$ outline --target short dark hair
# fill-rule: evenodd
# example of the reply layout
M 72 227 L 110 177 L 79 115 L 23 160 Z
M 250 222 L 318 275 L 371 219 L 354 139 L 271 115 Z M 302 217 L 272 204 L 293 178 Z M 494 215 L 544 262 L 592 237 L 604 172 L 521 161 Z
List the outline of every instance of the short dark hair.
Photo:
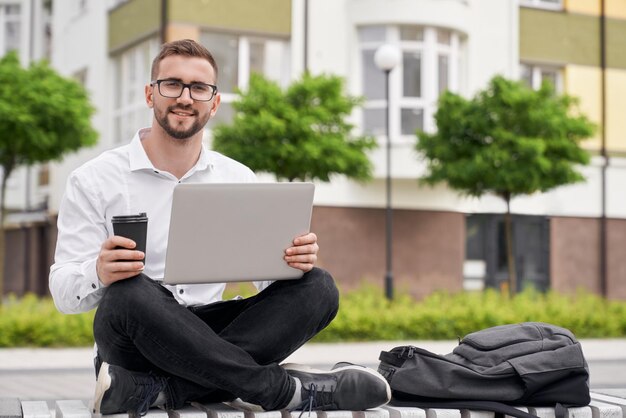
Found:
M 154 59 L 152 63 L 151 74 L 151 79 L 155 80 L 158 74 L 159 66 L 160 62 L 165 58 L 169 56 L 178 55 L 192 57 L 197 57 L 205 59 L 210 63 L 214 70 L 215 74 L 215 82 L 217 82 L 218 68 L 215 60 L 212 54 L 202 45 L 191 39 L 184 39 L 170 42 L 163 44 L 159 53 Z

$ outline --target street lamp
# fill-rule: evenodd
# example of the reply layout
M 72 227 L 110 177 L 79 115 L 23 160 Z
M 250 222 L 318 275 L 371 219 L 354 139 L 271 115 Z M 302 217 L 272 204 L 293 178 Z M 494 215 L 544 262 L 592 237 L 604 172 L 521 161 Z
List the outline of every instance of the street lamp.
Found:
M 399 63 L 402 55 L 396 46 L 389 44 L 385 44 L 377 49 L 374 56 L 374 60 L 377 67 L 385 73 L 385 83 L 386 105 L 387 113 L 386 118 L 386 263 L 385 286 L 385 294 L 388 300 L 393 299 L 393 284 L 392 261 L 392 218 L 391 195 L 391 154 L 390 123 L 390 98 L 389 85 L 390 73 Z

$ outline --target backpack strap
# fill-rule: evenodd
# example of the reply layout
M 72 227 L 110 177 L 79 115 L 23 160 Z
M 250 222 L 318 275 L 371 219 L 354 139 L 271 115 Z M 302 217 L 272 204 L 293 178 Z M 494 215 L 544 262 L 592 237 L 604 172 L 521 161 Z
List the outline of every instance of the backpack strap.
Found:
M 567 418 L 568 414 L 567 406 L 560 403 L 556 403 L 555 408 L 555 418 Z
M 537 416 L 520 410 L 512 406 L 500 402 L 473 400 L 439 400 L 418 401 L 408 400 L 406 401 L 393 398 L 388 405 L 394 406 L 415 407 L 425 409 L 439 408 L 446 409 L 465 409 L 490 411 L 507 415 L 518 418 L 538 418 Z M 566 414 L 560 416 L 555 413 L 556 418 L 565 418 L 567 415 L 567 410 L 561 405 Z

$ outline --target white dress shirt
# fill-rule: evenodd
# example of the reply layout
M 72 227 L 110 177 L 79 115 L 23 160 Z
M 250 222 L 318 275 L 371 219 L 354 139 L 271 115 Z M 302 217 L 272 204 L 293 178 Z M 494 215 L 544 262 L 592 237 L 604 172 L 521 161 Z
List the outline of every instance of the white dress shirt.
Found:
M 149 127 L 138 131 L 128 145 L 107 151 L 73 171 L 67 182 L 66 190 L 60 205 L 58 221 L 58 236 L 54 263 L 49 274 L 50 290 L 57 308 L 64 313 L 76 313 L 88 311 L 97 306 L 106 289 L 97 277 L 96 262 L 103 242 L 113 234 L 111 218 L 118 215 L 135 215 L 143 212 L 147 213 L 148 221 L 145 274 L 155 280 L 163 279 L 173 191 L 177 183 L 255 182 L 256 178 L 253 172 L 245 166 L 203 146 L 197 163 L 180 180 L 170 173 L 156 169 L 149 159 L 141 143 L 143 137 L 149 132 Z M 189 285 L 167 286 L 179 303 L 189 306 L 205 304 L 220 300 L 226 284 Z M 270 282 L 259 282 L 255 285 L 261 290 Z

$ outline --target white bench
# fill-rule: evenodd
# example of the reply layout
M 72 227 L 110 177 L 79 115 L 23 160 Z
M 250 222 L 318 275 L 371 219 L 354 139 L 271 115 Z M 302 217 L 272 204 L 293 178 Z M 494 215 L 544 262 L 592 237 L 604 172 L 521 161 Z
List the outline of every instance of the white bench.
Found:
M 418 408 L 383 406 L 383 407 L 365 411 L 338 411 L 310 412 L 310 418 L 495 418 L 494 412 L 447 409 L 422 409 Z M 152 408 L 146 416 L 150 418 L 298 418 L 302 411 L 267 411 L 261 412 L 252 410 L 236 404 L 192 404 L 181 409 L 170 411 Z M 60 400 L 55 402 L 55 410 L 51 411 L 46 401 L 20 401 L 16 399 L 0 399 L 0 418 L 93 418 L 92 410 L 81 400 Z M 569 408 L 567 418 L 626 418 L 626 389 L 623 390 L 606 390 L 601 393 L 591 392 L 591 404 L 585 407 Z M 518 407 L 522 410 L 543 418 L 555 418 L 554 408 L 541 407 Z M 129 418 L 127 414 L 116 414 L 114 415 L 104 415 L 103 418 Z M 309 418 L 309 413 L 305 412 L 303 416 Z

